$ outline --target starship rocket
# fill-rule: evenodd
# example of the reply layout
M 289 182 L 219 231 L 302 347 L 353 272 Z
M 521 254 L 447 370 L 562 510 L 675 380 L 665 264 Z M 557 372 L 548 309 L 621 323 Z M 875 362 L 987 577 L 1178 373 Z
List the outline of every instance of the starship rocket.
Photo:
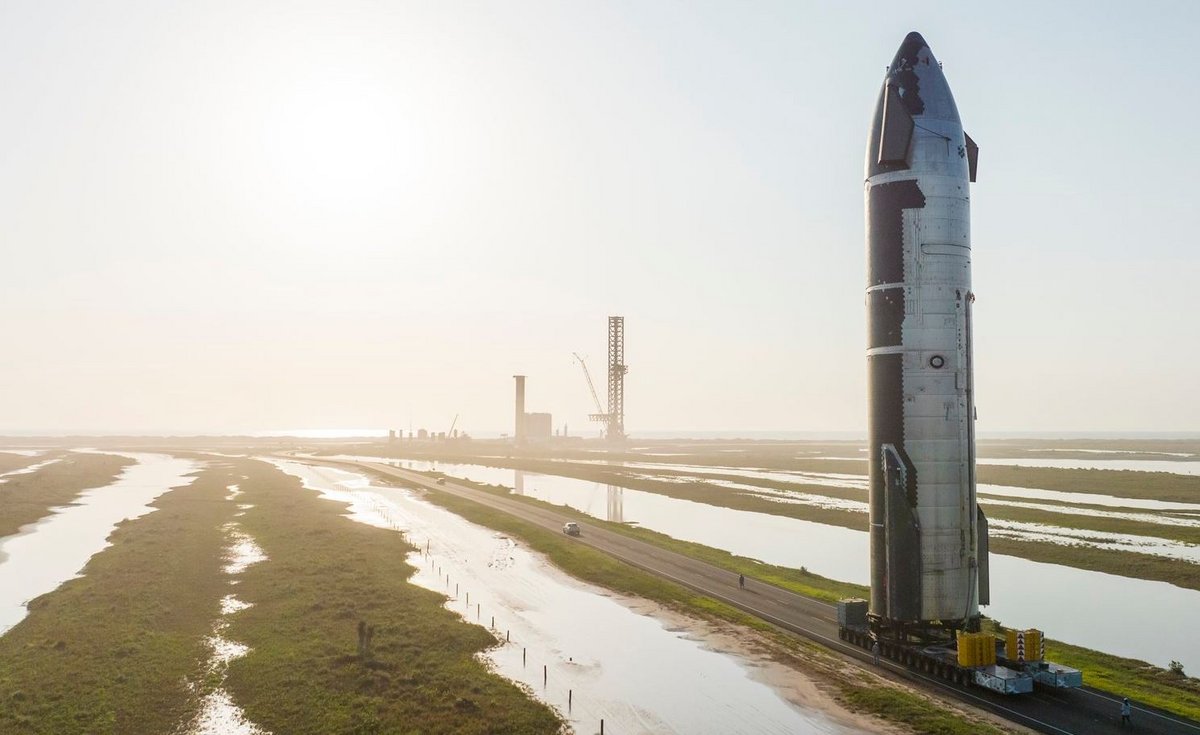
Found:
M 920 33 L 912 32 L 905 38 L 887 71 L 874 112 L 866 150 L 865 185 L 867 264 L 870 546 L 871 584 L 870 614 L 879 624 L 908 630 L 933 627 L 972 628 L 977 624 L 979 605 L 988 603 L 987 522 L 977 505 L 975 473 L 975 408 L 973 391 L 970 185 L 975 179 L 978 148 L 964 130 L 943 70 Z

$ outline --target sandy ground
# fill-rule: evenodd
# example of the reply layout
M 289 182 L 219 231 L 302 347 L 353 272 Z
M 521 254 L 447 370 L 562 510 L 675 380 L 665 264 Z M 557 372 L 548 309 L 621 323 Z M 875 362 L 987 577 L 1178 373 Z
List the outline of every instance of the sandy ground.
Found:
M 873 717 L 848 710 L 837 701 L 828 685 L 821 684 L 814 678 L 778 660 L 773 653 L 771 644 L 752 631 L 719 622 L 705 620 L 684 614 L 643 598 L 612 595 L 624 605 L 637 613 L 657 618 L 669 629 L 685 632 L 689 637 L 700 642 L 707 650 L 738 657 L 750 671 L 752 678 L 774 689 L 786 700 L 799 708 L 821 712 L 832 721 L 850 730 L 871 733 L 905 733 L 910 731 L 892 726 Z

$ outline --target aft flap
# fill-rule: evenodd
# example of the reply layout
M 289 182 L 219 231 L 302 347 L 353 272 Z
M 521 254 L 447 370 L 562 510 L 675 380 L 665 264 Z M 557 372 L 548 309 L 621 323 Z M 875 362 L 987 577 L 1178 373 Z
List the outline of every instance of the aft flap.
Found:
M 989 535 L 988 522 L 982 508 L 976 506 L 977 512 L 977 555 L 978 573 L 977 577 L 978 587 L 978 602 L 981 606 L 990 604 L 990 580 L 989 557 Z
M 969 167 L 969 181 L 973 183 L 976 182 L 977 174 L 979 150 L 978 146 L 969 135 L 964 132 L 966 146 L 966 150 Z

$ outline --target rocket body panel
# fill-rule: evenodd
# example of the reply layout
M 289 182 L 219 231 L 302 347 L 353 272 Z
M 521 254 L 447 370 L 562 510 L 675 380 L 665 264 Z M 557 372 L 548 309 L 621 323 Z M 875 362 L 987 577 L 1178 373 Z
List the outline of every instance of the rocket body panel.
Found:
M 974 477 L 973 381 L 970 346 L 970 304 L 971 300 L 969 186 L 972 171 L 957 109 L 941 69 L 922 38 L 915 33 L 906 38 L 890 67 L 880 94 L 867 148 L 866 186 L 870 495 L 872 585 L 871 613 L 889 620 L 911 623 L 966 620 L 979 613 L 979 529 Z

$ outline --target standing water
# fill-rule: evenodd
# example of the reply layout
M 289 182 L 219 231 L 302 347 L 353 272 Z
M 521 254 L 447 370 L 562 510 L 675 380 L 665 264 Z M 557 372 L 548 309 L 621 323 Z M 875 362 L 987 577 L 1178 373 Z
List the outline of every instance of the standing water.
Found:
M 766 661 L 749 662 L 714 651 L 681 630 L 668 629 L 655 618 L 632 611 L 626 604 L 638 604 L 571 578 L 508 537 L 469 522 L 422 499 L 411 491 L 389 487 L 372 487 L 361 474 L 278 461 L 276 465 L 332 499 L 347 503 L 352 519 L 404 531 L 423 550 L 408 557 L 417 571 L 412 582 L 448 595 L 447 607 L 468 621 L 490 627 L 494 616 L 494 632 L 503 643 L 482 655 L 502 676 L 524 684 L 535 697 L 554 707 L 581 732 L 594 732 L 602 718 L 613 732 L 746 733 L 836 733 L 852 731 L 819 712 L 794 706 L 753 675 L 779 665 Z M 789 672 L 792 685 L 800 675 Z
M 195 462 L 157 454 L 119 454 L 136 460 L 137 464 L 127 467 L 115 481 L 106 486 L 85 491 L 70 505 L 54 509 L 53 515 L 23 527 L 19 533 L 0 540 L 0 635 L 16 624 L 27 615 L 26 605 L 29 600 L 52 591 L 64 582 L 77 576 L 92 556 L 108 545 L 107 539 L 120 521 L 139 517 L 151 511 L 150 502 L 170 489 L 191 484 L 194 478 L 186 476 L 198 469 Z
M 433 464 L 407 460 L 404 464 L 418 470 L 435 469 L 452 476 L 509 486 L 517 493 L 571 507 L 601 519 L 635 523 L 648 529 L 776 565 L 807 570 L 837 580 L 869 585 L 867 532 L 774 515 L 724 508 L 571 478 L 474 465 Z M 1173 659 L 1183 662 L 1186 669 L 1200 669 L 1200 639 L 1182 638 L 1175 633 L 1200 606 L 1200 592 L 1168 584 L 1038 562 L 992 553 L 991 560 L 991 604 L 984 613 L 1010 627 L 1044 629 L 1049 636 L 1070 643 L 1166 667 Z M 1147 609 L 1156 610 L 1164 624 L 1134 626 L 1128 621 L 1139 619 Z

